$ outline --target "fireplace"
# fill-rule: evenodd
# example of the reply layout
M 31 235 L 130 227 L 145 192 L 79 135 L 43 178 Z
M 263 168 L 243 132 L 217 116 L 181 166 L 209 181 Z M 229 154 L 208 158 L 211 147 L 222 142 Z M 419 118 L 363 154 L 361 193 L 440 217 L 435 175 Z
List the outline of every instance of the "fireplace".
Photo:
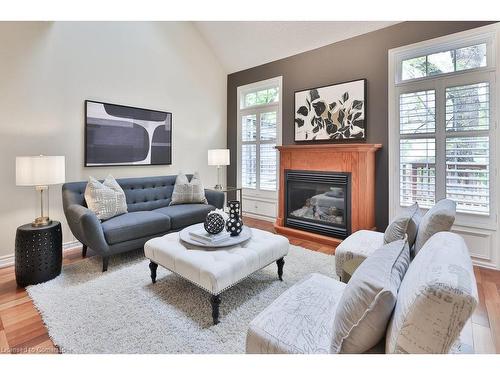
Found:
M 285 170 L 285 226 L 342 239 L 346 238 L 351 233 L 350 206 L 351 198 L 350 173 L 340 172 L 329 172 Z
M 277 146 L 280 154 L 280 183 L 278 199 L 278 214 L 274 227 L 277 233 L 322 244 L 328 246 L 321 251 L 332 251 L 351 233 L 364 229 L 375 230 L 375 153 L 381 148 L 381 144 L 355 143 L 343 144 L 304 144 Z M 311 209 L 313 205 L 319 205 L 319 208 Z M 341 199 L 342 191 L 345 196 Z M 324 205 L 328 208 L 325 213 Z

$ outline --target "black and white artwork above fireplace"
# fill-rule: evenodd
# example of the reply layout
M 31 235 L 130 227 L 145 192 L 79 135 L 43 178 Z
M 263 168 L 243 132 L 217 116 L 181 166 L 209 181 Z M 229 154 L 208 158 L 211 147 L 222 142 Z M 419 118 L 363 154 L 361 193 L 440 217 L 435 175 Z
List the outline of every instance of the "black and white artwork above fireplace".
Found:
M 310 89 L 295 92 L 295 141 L 325 141 L 366 140 L 366 130 L 365 112 L 366 104 L 366 79 L 359 80 Z
M 85 104 L 85 166 L 152 165 L 167 165 L 172 163 L 172 113 L 166 112 L 87 100 Z

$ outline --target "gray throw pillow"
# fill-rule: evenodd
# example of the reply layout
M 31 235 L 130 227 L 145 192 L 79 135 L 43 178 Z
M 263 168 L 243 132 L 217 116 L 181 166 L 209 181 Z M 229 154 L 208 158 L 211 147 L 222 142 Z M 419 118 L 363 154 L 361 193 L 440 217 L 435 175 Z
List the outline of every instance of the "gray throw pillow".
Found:
M 90 176 L 85 191 L 84 195 L 87 206 L 91 211 L 93 211 L 100 220 L 105 220 L 124 213 L 128 212 L 125 193 L 113 176 L 108 175 L 102 183 Z
M 430 238 L 437 232 L 446 231 L 450 230 L 455 220 L 456 210 L 456 204 L 453 200 L 447 199 L 443 199 L 435 204 L 422 218 L 419 225 L 414 250 L 415 256 L 426 242 Z
M 398 240 L 404 239 L 407 234 L 408 238 L 409 247 L 412 247 L 416 237 L 418 224 L 412 219 L 415 217 L 418 210 L 418 203 L 414 203 L 414 204 L 406 209 L 391 222 L 386 229 L 384 233 L 384 244 L 386 244 Z
M 204 187 L 199 176 L 197 172 L 195 172 L 190 182 L 185 174 L 181 173 L 177 176 L 173 191 L 171 200 L 170 205 L 184 204 L 193 203 L 199 203 L 208 204 L 205 196 Z
M 361 264 L 350 279 L 337 306 L 334 322 L 334 335 L 331 347 L 331 353 L 363 353 L 373 347 L 384 337 L 388 323 L 397 300 L 398 289 L 407 270 L 410 262 L 409 247 L 406 239 L 392 242 L 378 249 Z

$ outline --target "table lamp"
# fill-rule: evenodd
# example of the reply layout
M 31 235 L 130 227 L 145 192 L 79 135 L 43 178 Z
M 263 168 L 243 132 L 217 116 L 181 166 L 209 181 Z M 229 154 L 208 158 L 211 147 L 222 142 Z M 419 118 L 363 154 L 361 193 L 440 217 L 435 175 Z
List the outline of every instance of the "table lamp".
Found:
M 208 151 L 208 165 L 213 166 L 217 166 L 217 184 L 215 187 L 216 190 L 222 190 L 223 188 L 220 181 L 220 171 L 222 166 L 230 165 L 230 149 L 213 149 Z
M 32 226 L 37 227 L 43 227 L 51 224 L 48 207 L 48 190 L 50 185 L 60 184 L 65 182 L 65 156 L 26 156 L 16 157 L 16 186 L 35 186 L 36 191 L 40 192 L 40 215 L 32 222 Z M 44 195 L 45 191 L 47 196 L 46 213 L 44 209 Z

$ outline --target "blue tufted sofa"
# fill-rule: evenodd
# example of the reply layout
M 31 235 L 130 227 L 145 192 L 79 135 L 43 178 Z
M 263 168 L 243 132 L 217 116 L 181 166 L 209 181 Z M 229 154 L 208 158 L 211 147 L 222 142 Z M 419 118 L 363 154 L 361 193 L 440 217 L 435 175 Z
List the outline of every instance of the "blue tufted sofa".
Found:
M 62 188 L 63 209 L 69 226 L 73 234 L 83 245 L 83 256 L 86 256 L 87 246 L 103 257 L 103 272 L 107 270 L 110 255 L 125 252 L 143 247 L 146 241 L 154 237 L 160 236 L 172 231 L 177 231 L 192 224 L 204 221 L 207 213 L 216 208 L 222 208 L 224 203 L 224 193 L 212 190 L 204 190 L 209 204 L 186 204 L 169 206 L 176 176 L 162 176 L 154 177 L 116 179 L 119 184 L 125 192 L 128 210 L 129 212 L 101 222 L 92 211 L 87 208 L 84 196 L 87 181 L 65 183 Z M 192 175 L 187 175 L 190 180 Z

